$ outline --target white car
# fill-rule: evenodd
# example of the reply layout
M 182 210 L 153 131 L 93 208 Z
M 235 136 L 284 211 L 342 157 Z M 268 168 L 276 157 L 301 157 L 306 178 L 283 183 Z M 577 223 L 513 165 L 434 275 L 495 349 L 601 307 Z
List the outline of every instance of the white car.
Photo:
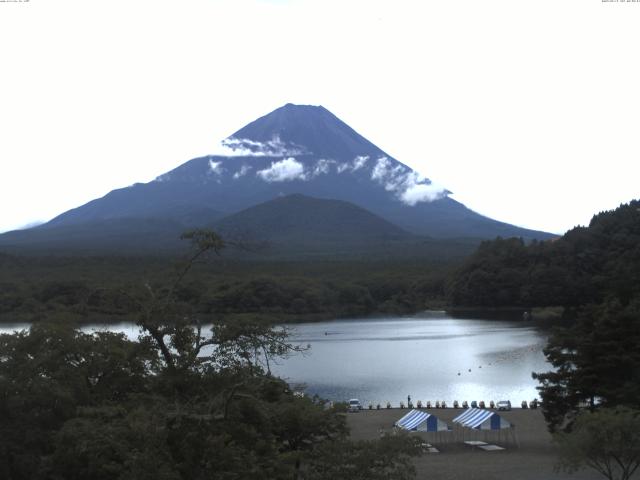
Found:
M 499 410 L 511 411 L 511 403 L 508 399 L 507 401 L 501 401 L 497 402 L 496 407 Z
M 362 410 L 362 405 L 361 405 L 359 400 L 357 399 L 351 399 L 349 400 L 348 411 L 351 412 L 357 412 L 361 410 Z

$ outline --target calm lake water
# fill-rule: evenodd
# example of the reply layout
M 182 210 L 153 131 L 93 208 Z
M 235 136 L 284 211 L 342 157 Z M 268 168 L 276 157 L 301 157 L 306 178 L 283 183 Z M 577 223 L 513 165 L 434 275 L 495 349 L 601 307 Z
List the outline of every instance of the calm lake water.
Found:
M 537 397 L 536 383 L 530 373 L 551 370 L 542 353 L 547 336 L 529 324 L 517 322 L 451 318 L 443 312 L 426 312 L 412 317 L 345 320 L 291 325 L 294 342 L 312 347 L 307 353 L 289 358 L 272 367 L 274 373 L 295 385 L 305 385 L 307 394 L 337 401 L 359 398 L 363 404 L 392 402 L 396 406 L 410 395 L 413 401 L 444 400 L 451 405 L 453 400 L 484 401 L 508 399 L 519 405 L 522 400 Z M 130 338 L 137 338 L 138 328 L 131 324 L 108 325 L 109 330 L 124 332 Z M 28 326 L 24 325 L 0 325 L 0 334 Z M 83 328 L 87 330 L 106 328 L 96 325 Z
M 551 370 L 542 353 L 547 337 L 532 326 L 518 322 L 450 318 L 444 313 L 433 312 L 408 318 L 388 318 L 301 324 L 294 326 L 294 338 L 302 344 L 310 344 L 311 348 L 307 355 L 290 358 L 273 369 L 277 374 L 291 383 L 305 384 L 307 393 L 334 400 L 343 400 L 356 397 L 366 404 L 380 402 L 383 406 L 388 401 L 395 405 L 411 396 L 413 401 L 444 400 L 451 405 L 453 400 L 484 401 L 507 399 L 517 403 L 537 397 L 536 383 L 531 377 L 531 372 Z

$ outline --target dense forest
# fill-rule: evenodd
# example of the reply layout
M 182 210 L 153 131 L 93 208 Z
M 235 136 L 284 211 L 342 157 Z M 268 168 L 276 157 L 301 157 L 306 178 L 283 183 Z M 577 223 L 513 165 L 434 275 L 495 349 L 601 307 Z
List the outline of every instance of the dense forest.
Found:
M 576 227 L 557 240 L 525 244 L 522 240 L 515 238 L 483 242 L 475 253 L 466 260 L 450 279 L 446 289 L 448 299 L 452 305 L 491 307 L 517 306 L 525 309 L 537 306 L 561 306 L 566 308 L 570 315 L 574 315 L 577 308 L 583 305 L 603 302 L 606 298 L 615 297 L 625 304 L 640 293 L 640 201 L 634 201 L 613 211 L 604 212 L 594 216 L 588 227 Z
M 390 261 L 381 258 L 362 261 L 328 261 L 324 260 L 276 262 L 241 261 L 226 258 L 226 254 L 208 262 L 195 265 L 193 271 L 176 294 L 200 313 L 223 316 L 254 315 L 285 322 L 371 315 L 377 313 L 409 313 L 444 305 L 444 280 L 452 267 L 434 260 Z M 56 312 L 62 312 L 68 320 L 78 323 L 119 321 L 128 317 L 132 307 L 128 293 L 148 282 L 157 283 L 174 274 L 180 260 L 161 257 L 63 257 L 2 255 L 0 259 L 0 322 L 38 321 Z

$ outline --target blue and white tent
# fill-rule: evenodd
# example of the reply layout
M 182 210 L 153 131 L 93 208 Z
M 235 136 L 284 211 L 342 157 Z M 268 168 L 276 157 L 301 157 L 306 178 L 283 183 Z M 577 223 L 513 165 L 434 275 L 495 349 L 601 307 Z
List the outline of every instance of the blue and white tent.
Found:
M 405 430 L 425 432 L 433 432 L 448 431 L 449 429 L 448 425 L 444 422 L 440 420 L 435 416 L 426 412 L 414 409 L 397 421 L 394 425 Z
M 459 427 L 456 432 L 456 436 L 461 436 L 464 442 L 465 436 L 465 431 L 473 438 L 477 439 L 481 431 L 485 442 L 491 437 L 497 437 L 498 441 L 507 441 L 512 440 L 515 445 L 519 446 L 515 430 L 515 424 L 508 421 L 493 411 L 475 408 L 469 408 L 452 420 L 455 426 Z
M 499 430 L 509 428 L 511 428 L 512 424 L 503 418 L 495 412 L 476 408 L 469 408 L 452 420 L 455 423 L 468 428 L 480 430 Z

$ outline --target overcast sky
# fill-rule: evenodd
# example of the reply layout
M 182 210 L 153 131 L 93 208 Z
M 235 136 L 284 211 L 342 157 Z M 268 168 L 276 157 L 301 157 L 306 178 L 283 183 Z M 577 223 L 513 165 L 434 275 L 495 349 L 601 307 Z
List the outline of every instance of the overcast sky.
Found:
M 296 1 L 258 0 L 34 0 L 18 2 L 0 0 L 0 231 L 47 219 L 117 188 L 152 179 L 194 157 L 214 152 L 218 142 L 249 122 L 286 103 L 323 105 L 389 154 L 454 192 L 453 197 L 479 213 L 521 226 L 561 233 L 579 224 L 587 224 L 593 214 L 640 197 L 640 2 L 581 0 Z

